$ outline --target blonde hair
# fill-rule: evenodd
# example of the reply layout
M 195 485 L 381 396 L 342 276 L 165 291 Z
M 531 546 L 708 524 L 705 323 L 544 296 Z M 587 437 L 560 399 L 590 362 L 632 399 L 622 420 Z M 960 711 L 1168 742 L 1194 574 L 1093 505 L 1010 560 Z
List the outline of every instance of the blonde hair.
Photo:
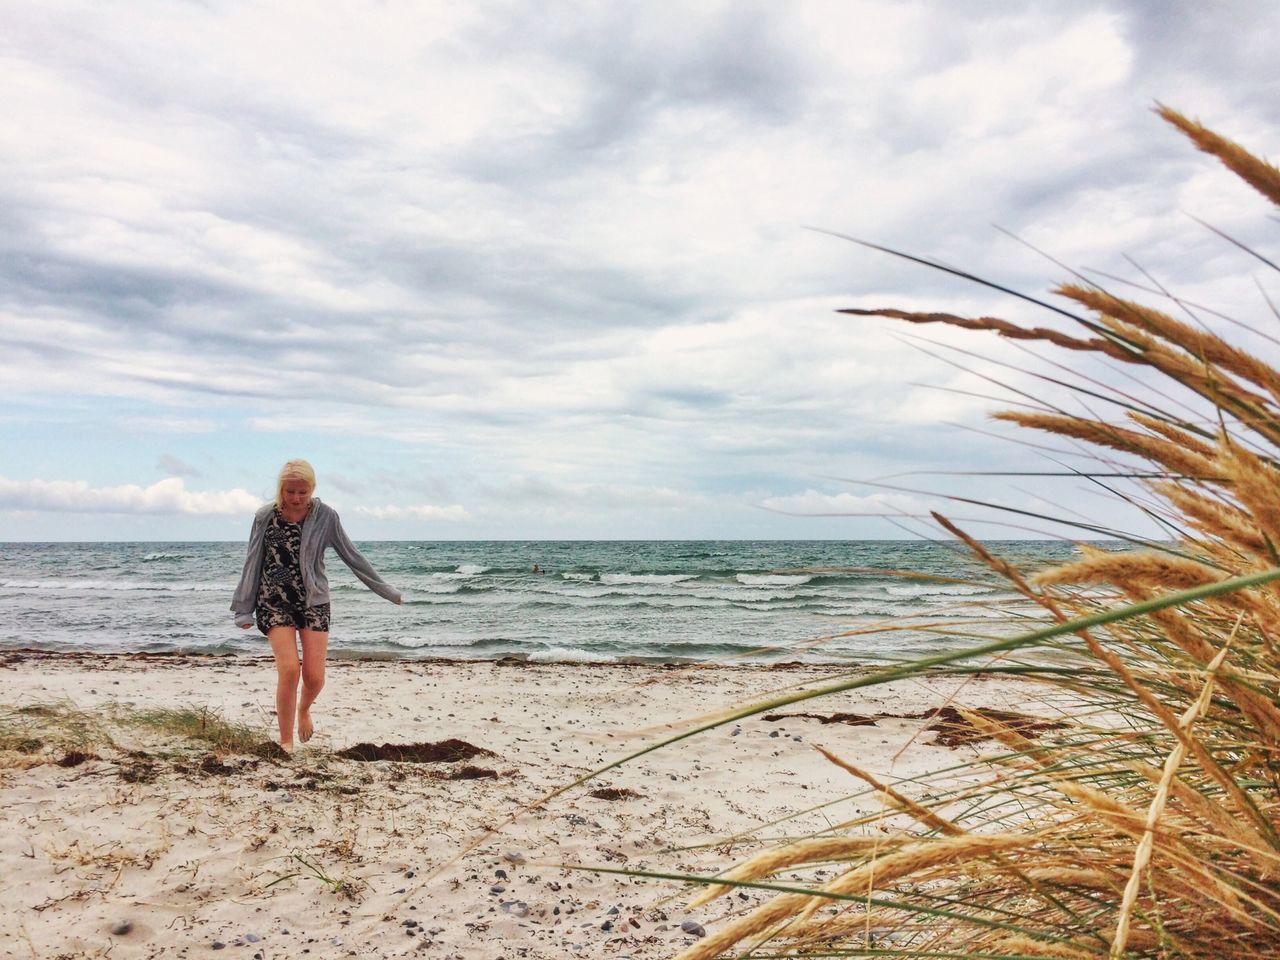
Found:
M 285 463 L 281 469 L 278 478 L 275 502 L 277 507 L 281 506 L 283 502 L 283 489 L 287 480 L 296 479 L 304 481 L 314 490 L 316 486 L 316 477 L 314 469 L 308 461 L 300 459 L 294 459 Z

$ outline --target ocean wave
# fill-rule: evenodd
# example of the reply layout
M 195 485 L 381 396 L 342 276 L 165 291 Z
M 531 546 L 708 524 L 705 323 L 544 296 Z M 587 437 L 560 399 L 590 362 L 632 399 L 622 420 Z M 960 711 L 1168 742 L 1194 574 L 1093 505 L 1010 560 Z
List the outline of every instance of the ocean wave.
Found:
M 921 582 L 921 583 L 891 585 L 884 588 L 890 596 L 908 598 L 932 596 L 973 596 L 996 593 L 998 588 L 984 585 Z
M 543 597 L 573 597 L 583 599 L 595 599 L 614 596 L 655 597 L 677 597 L 683 599 L 701 599 L 718 601 L 736 599 L 748 600 L 759 599 L 794 599 L 797 595 L 795 591 L 784 588 L 750 587 L 730 582 L 713 583 L 702 581 L 658 582 L 631 580 L 610 583 L 581 580 L 552 582 L 545 587 L 532 589 L 527 584 L 513 585 L 513 589 Z
M 490 571 L 491 568 L 475 564 L 461 564 L 451 569 L 430 571 L 425 574 L 427 580 L 447 580 L 452 581 L 463 580 L 479 576 Z
M 10 580 L 0 581 L 0 589 L 43 591 L 48 590 L 71 591 L 137 591 L 160 592 L 190 592 L 233 591 L 234 585 L 200 582 L 125 581 L 109 580 L 66 580 L 51 579 L 34 581 Z
M 697 579 L 697 574 L 642 574 L 624 573 L 622 574 L 604 574 L 599 576 L 599 582 L 608 585 L 670 585 Z
M 612 611 L 629 608 L 708 610 L 718 608 L 722 609 L 730 606 L 732 601 L 727 598 L 706 599 L 668 594 L 657 594 L 641 595 L 623 592 L 615 592 L 601 595 L 597 594 L 577 596 L 573 595 L 562 595 L 554 601 L 544 598 L 534 602 L 544 606 L 553 606 L 576 611 L 589 611 L 594 608 Z M 567 602 L 559 602 L 562 596 Z
M 674 595 L 658 587 L 646 588 L 640 585 L 621 585 L 585 584 L 580 587 L 561 586 L 557 589 L 539 593 L 540 598 L 570 598 L 584 600 L 604 600 L 617 597 L 641 597 Z
M 533 662 L 575 663 L 611 663 L 617 661 L 617 657 L 571 647 L 554 647 L 544 650 L 536 650 L 528 652 L 527 659 Z
M 812 576 L 803 574 L 798 575 L 782 574 L 756 574 L 738 573 L 735 578 L 741 585 L 756 587 L 781 586 L 800 586 L 810 582 Z
M 458 582 L 449 583 L 431 583 L 415 585 L 411 592 L 411 598 L 405 602 L 431 603 L 429 600 L 419 600 L 412 594 L 445 595 L 455 595 L 463 590 L 464 585 Z M 341 589 L 357 590 L 361 591 L 365 589 L 362 584 L 358 587 L 353 585 L 343 585 Z
M 478 642 L 472 637 L 461 635 L 443 635 L 438 632 L 420 635 L 408 633 L 402 633 L 376 639 L 375 646 L 382 647 L 416 650 L 439 648 L 443 651 L 448 650 L 450 656 L 456 656 L 458 650 L 476 647 Z M 362 642 L 357 640 L 349 644 L 359 646 Z

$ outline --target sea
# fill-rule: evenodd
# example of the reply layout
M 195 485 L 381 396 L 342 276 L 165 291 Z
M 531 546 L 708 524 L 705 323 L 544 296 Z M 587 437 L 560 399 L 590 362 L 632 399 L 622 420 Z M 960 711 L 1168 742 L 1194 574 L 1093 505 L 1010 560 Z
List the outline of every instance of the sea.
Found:
M 405 595 L 398 607 L 369 592 L 331 551 L 327 559 L 332 598 L 331 657 L 494 659 L 570 662 L 757 662 L 872 663 L 908 659 L 1035 627 L 1042 617 L 958 543 L 922 541 L 643 541 L 364 542 L 358 546 L 378 571 Z M 0 648 L 109 653 L 187 653 L 262 656 L 269 652 L 260 632 L 235 628 L 229 606 L 244 560 L 244 542 L 0 543 Z M 999 541 L 989 547 L 1028 572 L 1071 559 L 1076 547 L 1061 541 Z

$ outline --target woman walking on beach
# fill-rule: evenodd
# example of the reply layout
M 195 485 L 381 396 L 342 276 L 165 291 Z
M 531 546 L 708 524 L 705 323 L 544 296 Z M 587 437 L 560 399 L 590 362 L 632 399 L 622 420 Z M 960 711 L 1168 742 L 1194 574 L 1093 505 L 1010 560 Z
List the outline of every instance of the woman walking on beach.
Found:
M 290 460 L 280 471 L 275 502 L 260 507 L 253 520 L 244 569 L 231 605 L 237 625 L 247 630 L 255 622 L 270 644 L 278 673 L 276 698 L 281 748 L 293 752 L 295 719 L 299 741 L 308 742 L 314 730 L 309 710 L 324 686 L 330 616 L 329 587 L 324 565 L 324 551 L 332 546 L 344 562 L 372 591 L 399 605 L 402 595 L 379 576 L 346 535 L 334 510 L 313 497 L 316 481 L 314 470 L 305 460 Z

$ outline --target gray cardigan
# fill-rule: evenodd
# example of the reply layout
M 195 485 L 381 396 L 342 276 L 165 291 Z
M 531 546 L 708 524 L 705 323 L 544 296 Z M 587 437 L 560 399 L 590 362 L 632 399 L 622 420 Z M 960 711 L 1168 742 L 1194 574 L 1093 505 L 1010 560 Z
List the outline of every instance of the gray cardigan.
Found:
M 300 565 L 307 606 L 330 602 L 329 586 L 324 564 L 324 551 L 331 546 L 358 578 L 377 594 L 395 603 L 401 603 L 401 593 L 382 579 L 346 535 L 336 511 L 313 497 L 311 509 L 301 525 Z M 238 626 L 252 626 L 263 562 L 265 529 L 275 508 L 275 504 L 266 504 L 256 512 L 251 531 L 243 573 L 233 597 L 231 608 Z

